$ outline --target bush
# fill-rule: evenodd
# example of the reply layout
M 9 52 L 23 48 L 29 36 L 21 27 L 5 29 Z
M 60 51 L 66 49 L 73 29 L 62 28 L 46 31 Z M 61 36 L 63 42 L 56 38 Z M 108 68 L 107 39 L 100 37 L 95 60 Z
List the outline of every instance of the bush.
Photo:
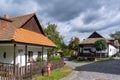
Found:
M 61 60 L 61 57 L 59 56 L 52 56 L 54 57 L 50 57 L 49 61 L 50 59 L 50 61 L 53 60 Z
M 42 58 L 41 57 L 37 57 L 36 61 L 38 62 L 42 62 Z
M 120 53 L 117 53 L 117 56 L 120 57 Z

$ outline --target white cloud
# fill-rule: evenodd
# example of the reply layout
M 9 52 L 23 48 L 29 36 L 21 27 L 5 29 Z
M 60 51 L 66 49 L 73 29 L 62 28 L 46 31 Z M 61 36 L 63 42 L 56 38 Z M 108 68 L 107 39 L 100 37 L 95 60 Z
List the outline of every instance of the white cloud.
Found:
M 3 13 L 7 13 L 14 16 L 15 14 L 19 15 L 17 14 L 25 14 L 29 13 L 38 12 L 36 11 L 43 9 L 39 6 L 38 5 L 38 4 L 32 0 L 30 1 L 31 0 L 26 0 L 21 3 L 23 4 L 17 3 L 12 2 L 15 0 L 1 0 L 0 5 L 0 9 Z

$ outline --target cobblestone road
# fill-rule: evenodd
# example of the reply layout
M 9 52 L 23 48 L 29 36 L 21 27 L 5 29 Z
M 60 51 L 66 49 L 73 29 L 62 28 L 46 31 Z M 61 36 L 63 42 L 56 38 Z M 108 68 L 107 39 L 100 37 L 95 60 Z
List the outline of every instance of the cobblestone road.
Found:
M 60 80 L 120 80 L 120 59 L 116 59 L 118 60 L 107 61 L 99 62 L 85 63 L 76 63 L 68 61 L 66 61 L 66 64 L 72 67 L 73 69 L 72 73 L 68 76 Z

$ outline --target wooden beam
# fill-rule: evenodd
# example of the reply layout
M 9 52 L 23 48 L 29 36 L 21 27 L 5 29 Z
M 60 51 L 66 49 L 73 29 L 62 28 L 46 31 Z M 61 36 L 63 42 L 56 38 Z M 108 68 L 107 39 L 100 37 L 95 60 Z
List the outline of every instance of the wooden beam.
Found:
M 43 62 L 43 58 L 44 46 L 42 46 L 42 60 Z
M 14 56 L 13 54 L 14 62 L 14 68 L 13 72 L 15 75 L 16 67 L 15 69 L 16 65 L 16 44 L 14 44 Z
M 25 75 L 27 72 L 27 45 L 25 45 Z

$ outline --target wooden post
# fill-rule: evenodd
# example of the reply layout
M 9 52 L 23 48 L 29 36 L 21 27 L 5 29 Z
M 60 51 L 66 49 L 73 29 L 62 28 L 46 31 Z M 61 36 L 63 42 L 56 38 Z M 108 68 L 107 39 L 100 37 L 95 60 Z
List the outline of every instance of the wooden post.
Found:
M 14 44 L 14 58 L 13 56 L 14 60 L 14 67 L 13 72 L 15 76 L 16 68 L 16 44 Z
M 49 53 L 50 54 L 48 50 L 47 52 L 47 63 L 49 60 L 49 55 L 50 57 Z
M 30 63 L 30 79 L 32 80 L 32 65 L 34 64 Z
M 43 58 L 44 46 L 42 46 L 42 60 L 43 62 Z
M 81 47 L 81 53 L 80 56 L 81 54 L 83 58 L 83 44 Z
M 25 76 L 27 72 L 27 45 L 25 45 Z

